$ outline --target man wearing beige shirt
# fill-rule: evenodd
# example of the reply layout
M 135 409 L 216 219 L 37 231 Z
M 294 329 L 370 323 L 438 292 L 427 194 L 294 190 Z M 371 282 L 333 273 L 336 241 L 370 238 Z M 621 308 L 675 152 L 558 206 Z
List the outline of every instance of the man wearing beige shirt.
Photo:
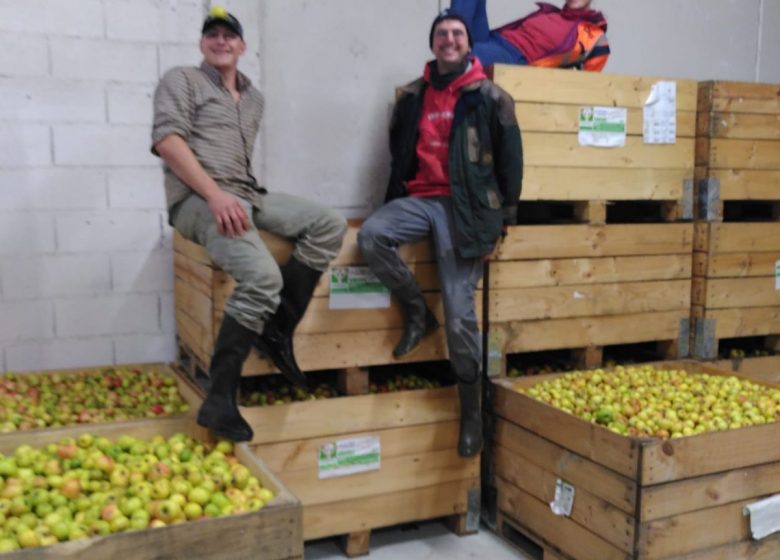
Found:
M 177 67 L 167 72 L 155 91 L 152 151 L 165 161 L 165 187 L 171 225 L 183 236 L 204 246 L 214 262 L 233 277 L 237 286 L 225 306 L 225 315 L 216 341 L 210 367 L 211 389 L 199 412 L 198 422 L 220 436 L 236 441 L 252 440 L 252 431 L 237 409 L 236 398 L 242 365 L 253 345 L 271 359 L 289 381 L 305 387 L 306 379 L 296 363 L 291 337 L 309 302 L 316 283 L 340 249 L 346 229 L 346 221 L 338 212 L 287 194 L 269 192 L 258 184 L 251 169 L 251 156 L 263 111 L 264 97 L 236 67 L 246 48 L 240 22 L 222 8 L 215 6 L 203 24 L 200 49 L 205 61 L 198 67 Z M 290 239 L 296 244 L 290 261 L 279 267 L 258 234 L 258 227 Z

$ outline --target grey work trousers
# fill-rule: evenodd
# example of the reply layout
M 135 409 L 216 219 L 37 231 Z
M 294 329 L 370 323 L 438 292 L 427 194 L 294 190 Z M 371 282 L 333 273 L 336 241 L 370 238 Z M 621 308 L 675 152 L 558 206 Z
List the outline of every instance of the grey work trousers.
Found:
M 275 311 L 279 304 L 283 280 L 279 267 L 257 231 L 261 229 L 288 238 L 294 242 L 293 257 L 312 269 L 325 271 L 339 252 L 347 227 L 346 219 L 338 212 L 307 200 L 282 193 L 267 193 L 260 197 L 261 207 L 253 207 L 249 202 L 241 201 L 250 219 L 250 228 L 242 235 L 232 239 L 218 232 L 217 223 L 203 197 L 193 194 L 175 206 L 171 214 L 171 222 L 174 228 L 186 238 L 204 246 L 213 262 L 233 277 L 237 285 L 225 306 L 225 311 L 244 326 L 262 334 L 265 322 Z
M 475 290 L 482 274 L 482 259 L 460 257 L 454 244 L 453 215 L 451 197 L 408 197 L 396 199 L 383 206 L 364 223 L 358 234 L 358 241 L 362 254 L 372 270 L 391 291 L 416 283 L 415 277 L 400 257 L 398 250 L 400 245 L 420 240 L 432 234 L 445 315 L 445 325 L 450 361 L 455 374 L 460 380 L 470 380 L 480 373 L 481 365 L 481 340 L 475 313 Z

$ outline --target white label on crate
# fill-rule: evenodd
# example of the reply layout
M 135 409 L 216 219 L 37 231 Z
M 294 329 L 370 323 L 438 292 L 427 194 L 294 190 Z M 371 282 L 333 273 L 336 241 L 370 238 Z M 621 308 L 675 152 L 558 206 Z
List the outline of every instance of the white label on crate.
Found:
M 626 108 L 606 107 L 581 107 L 579 114 L 579 131 L 578 138 L 580 146 L 613 147 L 624 147 L 626 139 L 626 128 L 627 112 Z
M 322 445 L 318 452 L 319 479 L 324 479 L 355 474 L 380 469 L 381 457 L 380 439 L 377 435 L 339 440 Z
M 373 273 L 369 268 L 365 267 L 331 267 L 330 274 L 329 309 L 349 309 L 386 308 L 390 307 L 390 292 Z
M 676 81 L 661 81 L 653 84 L 650 94 L 643 107 L 643 138 L 645 144 L 676 144 Z
M 556 515 L 570 517 L 575 496 L 575 487 L 572 485 L 560 479 L 556 479 L 556 484 L 554 500 L 550 504 L 552 512 Z
M 775 290 L 780 290 L 780 261 L 776 261 L 775 268 Z
M 780 531 L 780 493 L 773 496 L 753 503 L 748 505 L 743 508 L 743 514 L 750 516 L 750 527 L 753 539 L 758 540 L 776 532 Z

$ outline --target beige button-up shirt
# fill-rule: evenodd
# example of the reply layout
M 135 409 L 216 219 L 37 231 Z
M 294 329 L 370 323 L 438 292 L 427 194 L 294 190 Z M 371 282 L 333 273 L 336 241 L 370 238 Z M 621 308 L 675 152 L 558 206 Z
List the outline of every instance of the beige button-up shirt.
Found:
M 200 67 L 176 67 L 167 72 L 160 81 L 154 95 L 154 119 L 152 133 L 152 152 L 159 156 L 153 146 L 170 134 L 177 134 L 183 138 L 205 170 L 221 188 L 257 206 L 257 198 L 263 190 L 252 173 L 251 158 L 264 107 L 264 98 L 244 74 L 238 73 L 238 85 L 240 100 L 236 103 L 229 91 L 223 86 L 221 76 L 217 70 L 204 62 Z M 165 190 L 169 210 L 176 204 L 194 192 L 165 165 Z

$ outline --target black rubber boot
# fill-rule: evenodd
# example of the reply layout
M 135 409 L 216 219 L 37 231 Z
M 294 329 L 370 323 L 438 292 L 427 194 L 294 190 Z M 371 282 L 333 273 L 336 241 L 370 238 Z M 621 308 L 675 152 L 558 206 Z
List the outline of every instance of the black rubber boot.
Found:
M 280 296 L 280 303 L 274 315 L 269 318 L 256 344 L 260 352 L 270 358 L 289 382 L 308 390 L 308 380 L 300 369 L 294 354 L 293 341 L 293 334 L 308 306 L 317 283 L 323 273 L 305 265 L 292 256 L 289 261 L 281 269 L 284 284 Z
M 398 358 L 408 354 L 418 346 L 423 337 L 433 332 L 439 325 L 435 316 L 429 309 L 422 293 L 416 283 L 409 286 L 394 290 L 393 294 L 399 300 L 404 316 L 404 332 L 401 339 L 393 351 L 393 357 Z
M 242 325 L 229 315 L 225 315 L 214 347 L 209 373 L 211 384 L 208 394 L 198 412 L 197 423 L 208 428 L 217 436 L 237 442 L 252 440 L 253 431 L 247 422 L 241 417 L 236 401 L 242 366 L 249 352 L 256 333 Z
M 461 413 L 460 418 L 460 428 L 458 448 L 459 455 L 463 457 L 473 457 L 479 454 L 483 445 L 482 417 L 480 405 L 481 393 L 481 380 L 478 376 L 473 383 L 467 383 L 458 379 L 458 389 Z

